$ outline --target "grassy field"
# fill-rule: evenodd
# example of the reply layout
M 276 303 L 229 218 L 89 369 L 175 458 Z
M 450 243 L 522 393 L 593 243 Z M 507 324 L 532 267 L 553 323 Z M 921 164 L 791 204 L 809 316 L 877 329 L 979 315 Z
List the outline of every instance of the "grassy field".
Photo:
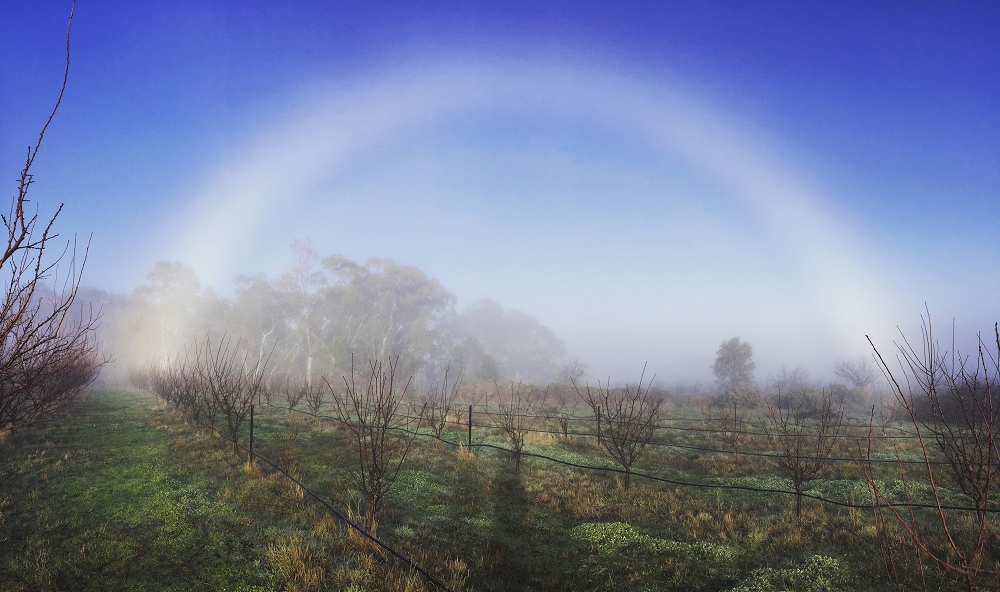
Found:
M 37 429 L 22 431 L 0 444 L 0 590 L 429 590 L 419 577 L 359 537 L 279 475 L 249 467 L 221 441 L 150 398 L 116 391 L 92 394 L 70 412 Z M 875 543 L 870 510 L 843 509 L 807 499 L 800 519 L 794 515 L 794 497 L 744 491 L 680 488 L 637 478 L 625 493 L 617 476 L 525 457 L 517 474 L 507 453 L 478 448 L 474 454 L 420 437 L 388 503 L 379 516 L 378 535 L 455 588 L 469 590 L 887 590 Z M 332 422 L 267 407 L 257 417 L 257 448 L 271 459 L 287 453 L 290 424 L 298 432 L 292 472 L 333 505 L 358 516 L 364 508 L 360 496 L 345 485 L 350 461 Z M 764 461 L 673 448 L 649 449 L 637 470 L 681 480 L 783 489 L 791 486 Z M 525 449 L 581 464 L 612 466 L 603 451 L 586 439 L 533 433 Z M 809 486 L 810 493 L 841 500 L 863 500 L 867 489 L 855 467 L 839 461 Z M 699 434 L 682 432 L 665 437 L 680 445 L 707 445 Z M 504 444 L 495 432 L 477 429 L 475 441 Z M 460 442 L 466 433 L 458 429 L 445 437 Z

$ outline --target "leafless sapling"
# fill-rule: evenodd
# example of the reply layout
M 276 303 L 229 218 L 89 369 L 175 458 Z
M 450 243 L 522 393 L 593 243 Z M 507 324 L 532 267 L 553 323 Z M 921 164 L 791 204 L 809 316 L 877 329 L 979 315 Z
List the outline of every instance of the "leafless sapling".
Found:
M 355 462 L 348 474 L 351 482 L 367 497 L 368 506 L 365 518 L 366 530 L 375 530 L 377 511 L 390 492 L 409 453 L 423 414 L 423 409 L 414 417 L 399 413 L 401 403 L 409 387 L 409 380 L 401 385 L 396 381 L 397 359 L 388 362 L 370 361 L 366 387 L 357 385 L 353 361 L 350 377 L 343 377 L 343 389 L 338 393 L 328 381 L 324 382 L 331 393 L 336 418 L 344 429 Z
M 495 392 L 497 400 L 495 410 L 488 408 L 487 413 L 495 427 L 501 432 L 512 446 L 515 463 L 515 471 L 519 473 L 521 456 L 527 434 L 535 428 L 539 411 L 545 404 L 547 390 L 540 395 L 534 393 L 531 386 L 518 382 L 510 381 L 508 388 L 502 389 L 498 383 L 494 383 Z
M 600 442 L 612 458 L 621 465 L 625 472 L 623 487 L 627 492 L 630 485 L 630 478 L 634 464 L 643 453 L 653 436 L 659 420 L 662 399 L 649 394 L 654 377 L 643 387 L 645 368 L 635 389 L 626 384 L 623 388 L 612 388 L 609 380 L 603 387 L 599 381 L 596 389 L 592 389 L 588 383 L 583 391 L 577 390 L 580 397 L 594 411 L 595 421 L 599 423 Z
M 306 391 L 304 383 L 297 383 L 290 378 L 286 378 L 282 386 L 282 391 L 289 413 L 293 412 L 296 406 L 301 402 L 305 395 Z
M 59 206 L 48 222 L 40 221 L 37 211 L 32 212 L 29 206 L 28 191 L 34 180 L 31 171 L 45 134 L 62 100 L 69 72 L 70 32 L 74 13 L 71 9 L 66 37 L 66 64 L 58 98 L 33 147 L 29 148 L 8 213 L 1 217 L 6 233 L 6 246 L 0 246 L 0 274 L 6 277 L 4 294 L 0 299 L 0 431 L 9 430 L 35 422 L 73 401 L 96 377 L 104 362 L 99 361 L 95 336 L 97 317 L 90 311 L 76 310 L 74 306 L 86 260 L 86 249 L 78 262 L 75 240 L 66 244 L 54 259 L 45 257 L 57 236 L 52 230 L 63 205 Z M 64 265 L 62 279 L 58 277 L 60 263 Z M 50 288 L 44 284 L 51 277 L 54 285 Z
M 441 451 L 441 439 L 462 388 L 462 372 L 460 371 L 453 381 L 449 382 L 450 364 L 446 369 L 441 383 L 436 384 L 433 389 L 427 391 L 421 399 L 424 411 L 424 420 L 434 434 L 436 441 L 436 450 Z
M 324 400 L 324 395 L 326 391 L 325 379 L 314 383 L 305 382 L 300 386 L 303 393 L 303 397 L 310 412 L 314 416 L 318 416 Z
M 968 590 L 976 589 L 985 577 L 994 586 L 1000 582 L 1000 540 L 995 513 L 1000 462 L 1000 326 L 995 324 L 992 342 L 986 342 L 980 334 L 975 358 L 958 355 L 953 341 L 950 356 L 934 338 L 929 313 L 921 327 L 922 343 L 919 350 L 911 345 L 904 336 L 901 344 L 897 344 L 902 371 L 895 374 L 872 343 L 877 360 L 919 441 L 926 479 L 923 485 L 930 490 L 942 537 L 936 535 L 930 525 L 918 520 L 912 509 L 888 496 L 875 471 L 871 458 L 871 434 L 875 428 L 875 413 L 873 408 L 867 447 L 859 445 L 855 459 L 871 490 L 881 550 L 888 575 L 898 588 L 912 570 L 897 564 L 898 551 L 893 548 L 891 532 L 894 524 L 918 550 L 916 562 L 922 575 L 924 556 L 946 571 L 957 575 Z M 946 492 L 942 485 L 950 478 L 975 509 L 972 521 L 967 520 L 968 512 L 949 511 L 942 500 Z M 908 496 L 914 484 L 906 475 L 900 462 L 899 477 Z M 944 473 L 933 461 L 932 456 L 946 461 Z
M 741 412 L 738 401 L 733 400 L 731 404 L 724 402 L 713 407 L 712 419 L 720 440 L 728 450 L 733 451 L 734 461 L 738 461 L 740 451 L 745 449 L 749 445 L 750 435 L 750 420 L 745 410 Z
M 193 357 L 195 363 L 194 367 L 203 389 L 203 395 L 214 403 L 225 423 L 225 428 L 233 444 L 234 455 L 238 453 L 238 439 L 240 431 L 245 422 L 256 399 L 264 374 L 257 366 L 259 362 L 253 359 L 246 350 L 241 350 L 239 342 L 233 343 L 231 337 L 223 337 L 214 346 L 210 337 L 206 337 L 204 341 L 196 344 Z
M 805 391 L 785 398 L 786 407 L 783 403 L 779 388 L 777 402 L 766 399 L 768 414 L 761 425 L 769 446 L 777 452 L 776 463 L 780 471 L 792 481 L 796 494 L 796 518 L 801 516 L 802 495 L 807 484 L 816 479 L 822 470 L 826 467 L 837 440 L 844 433 L 843 410 L 835 411 L 832 394 L 824 388 L 818 402 L 811 401 Z
M 574 377 L 570 376 L 566 382 L 550 385 L 550 396 L 551 404 L 547 410 L 546 416 L 556 421 L 560 432 L 560 437 L 564 440 L 570 440 L 570 425 L 574 418 L 579 399 L 571 387 Z

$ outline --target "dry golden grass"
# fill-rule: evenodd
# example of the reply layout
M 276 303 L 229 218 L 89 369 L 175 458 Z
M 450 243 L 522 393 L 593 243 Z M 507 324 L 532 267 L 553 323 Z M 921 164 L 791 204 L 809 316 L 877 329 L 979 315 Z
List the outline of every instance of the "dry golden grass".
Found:
M 465 462 L 471 462 L 476 460 L 476 456 L 471 450 L 464 446 L 459 446 L 458 450 L 456 454 L 456 458 L 460 461 Z
M 304 542 L 299 536 L 294 536 L 283 543 L 269 547 L 268 552 L 268 559 L 275 568 L 288 582 L 287 590 L 291 592 L 319 590 L 325 579 L 325 572 L 322 565 L 318 561 L 314 550 L 309 542 Z

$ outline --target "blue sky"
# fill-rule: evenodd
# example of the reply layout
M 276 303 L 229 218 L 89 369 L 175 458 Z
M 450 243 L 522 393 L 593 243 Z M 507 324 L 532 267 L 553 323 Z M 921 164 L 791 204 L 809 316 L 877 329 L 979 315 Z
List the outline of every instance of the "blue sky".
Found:
M 34 194 L 43 212 L 65 201 L 59 231 L 94 235 L 86 284 L 129 291 L 159 259 L 180 259 L 224 294 L 236 273 L 282 270 L 293 238 L 310 236 L 321 250 L 361 259 L 377 255 L 419 266 L 457 294 L 462 305 L 486 296 L 535 315 L 558 332 L 596 374 L 637 372 L 644 360 L 666 379 L 706 379 L 718 343 L 737 334 L 754 344 L 761 375 L 805 363 L 816 376 L 826 376 L 832 360 L 865 352 L 864 333 L 888 344 L 897 325 L 911 332 L 926 301 L 939 320 L 954 317 L 960 331 L 985 330 L 996 320 L 1000 302 L 1000 2 L 774 2 L 540 3 L 80 2 L 73 28 L 73 62 L 66 97 L 37 162 Z M 11 182 L 54 98 L 60 75 L 68 2 L 4 2 L 0 11 L 0 165 Z

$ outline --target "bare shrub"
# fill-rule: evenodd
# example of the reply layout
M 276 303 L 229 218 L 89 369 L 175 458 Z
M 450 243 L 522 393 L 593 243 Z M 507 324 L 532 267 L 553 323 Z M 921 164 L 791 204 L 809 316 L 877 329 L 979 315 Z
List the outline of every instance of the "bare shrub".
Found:
M 195 368 L 204 389 L 204 397 L 214 403 L 225 423 L 225 427 L 233 443 L 234 455 L 238 452 L 237 442 L 240 430 L 249 415 L 251 407 L 257 398 L 263 376 L 261 363 L 266 364 L 266 359 L 262 362 L 251 357 L 248 351 L 241 351 L 239 342 L 233 343 L 231 337 L 223 337 L 214 348 L 210 337 L 206 337 L 202 344 L 196 344 L 194 350 Z
M 81 260 L 77 262 L 75 241 L 66 244 L 53 260 L 44 256 L 58 235 L 53 233 L 53 227 L 62 208 L 62 204 L 47 222 L 39 220 L 37 209 L 32 213 L 29 206 L 28 191 L 34 180 L 31 172 L 45 133 L 61 102 L 68 78 L 70 32 L 73 16 L 71 10 L 66 37 L 66 66 L 58 98 L 33 147 L 28 147 L 26 160 L 19 177 L 18 186 L 7 215 L 1 216 L 6 232 L 6 244 L 0 253 L 0 273 L 6 277 L 4 294 L 0 301 L 0 431 L 11 430 L 34 423 L 72 402 L 95 379 L 104 363 L 98 357 L 95 330 L 97 319 L 93 312 L 73 309 L 86 260 L 86 248 Z M 58 280 L 59 264 L 65 264 L 62 280 Z M 52 278 L 54 284 L 51 288 L 45 287 L 45 281 Z
M 768 443 L 778 454 L 776 463 L 780 471 L 792 480 L 796 495 L 796 518 L 801 517 L 802 495 L 807 484 L 815 479 L 827 464 L 837 440 L 843 432 L 843 410 L 835 413 L 832 394 L 824 388 L 818 401 L 813 399 L 804 391 L 786 398 L 787 408 L 782 402 L 780 390 L 776 402 L 766 398 L 768 417 L 762 424 Z
M 751 425 L 751 421 L 746 412 L 741 410 L 738 402 L 734 400 L 731 405 L 724 404 L 718 405 L 713 405 L 710 409 L 712 423 L 717 431 L 719 439 L 727 449 L 733 452 L 734 461 L 738 461 L 740 451 L 745 449 L 749 446 L 751 437 L 749 433 Z
M 544 407 L 547 391 L 538 396 L 533 392 L 533 388 L 520 382 L 510 381 L 508 389 L 501 389 L 498 383 L 494 383 L 497 402 L 495 411 L 488 409 L 487 413 L 493 423 L 506 438 L 513 448 L 516 472 L 520 472 L 520 461 L 526 435 L 535 428 L 539 411 Z
M 871 435 L 875 428 L 875 412 L 873 407 L 867 447 L 859 443 L 855 459 L 866 479 L 873 498 L 873 509 L 878 529 L 877 540 L 890 581 L 898 588 L 903 588 L 916 572 L 922 576 L 916 583 L 926 588 L 924 560 L 958 577 L 968 590 L 974 590 L 986 577 L 994 587 L 1000 582 L 1000 558 L 996 553 L 1000 543 L 995 515 L 997 480 L 1000 469 L 1000 329 L 995 323 L 992 344 L 979 336 L 975 357 L 964 357 L 955 351 L 954 337 L 950 356 L 934 339 L 929 313 L 921 328 L 922 345 L 915 349 L 903 336 L 903 344 L 897 344 L 904 387 L 872 343 L 879 364 L 919 440 L 926 480 L 919 483 L 931 492 L 937 520 L 929 523 L 918 520 L 913 510 L 897 500 L 889 499 L 871 461 Z M 972 505 L 974 513 L 950 510 L 942 500 L 947 490 L 942 486 L 950 479 Z M 900 463 L 899 476 L 909 501 L 909 492 L 917 483 L 903 471 Z M 945 459 L 945 470 L 937 469 L 931 455 Z
M 294 411 L 295 407 L 302 401 L 306 393 L 306 386 L 304 382 L 300 383 L 295 382 L 290 378 L 286 378 L 281 388 L 282 393 L 289 412 Z
M 348 474 L 351 481 L 367 498 L 368 506 L 365 518 L 366 529 L 374 532 L 378 508 L 391 490 L 408 455 L 423 413 L 422 408 L 415 418 L 399 414 L 399 408 L 409 386 L 409 380 L 401 387 L 396 380 L 398 360 L 385 363 L 370 360 L 367 384 L 363 389 L 357 387 L 353 361 L 350 378 L 343 376 L 344 390 L 339 395 L 329 382 L 323 379 L 332 396 L 336 417 L 345 430 L 350 448 L 355 458 L 354 465 Z
M 650 387 L 655 376 L 643 387 L 644 371 L 634 390 L 626 384 L 624 388 L 612 388 L 609 381 L 604 387 L 599 381 L 596 391 L 587 385 L 583 391 L 577 390 L 578 394 L 593 411 L 601 434 L 600 442 L 613 459 L 621 465 L 625 471 L 624 489 L 628 491 L 633 464 L 645 450 L 655 431 L 659 417 L 662 399 L 650 395 Z
M 560 435 L 563 440 L 570 440 L 570 425 L 574 417 L 576 408 L 579 402 L 579 398 L 569 386 L 565 384 L 558 384 L 553 386 L 551 415 L 556 421 L 559 427 Z
M 282 382 L 272 375 L 269 376 L 261 381 L 259 401 L 263 400 L 263 402 L 269 406 L 271 406 L 275 395 L 281 391 Z
M 456 405 L 462 385 L 462 372 L 449 384 L 450 364 L 445 371 L 442 382 L 435 385 L 433 389 L 425 393 L 422 398 L 422 404 L 425 411 L 423 418 L 434 434 L 436 439 L 436 450 L 441 451 L 441 438 L 449 420 L 449 416 Z
M 308 409 L 313 416 L 318 416 L 320 410 L 322 406 L 326 389 L 325 385 L 321 382 L 311 383 L 306 381 L 300 387 Z

